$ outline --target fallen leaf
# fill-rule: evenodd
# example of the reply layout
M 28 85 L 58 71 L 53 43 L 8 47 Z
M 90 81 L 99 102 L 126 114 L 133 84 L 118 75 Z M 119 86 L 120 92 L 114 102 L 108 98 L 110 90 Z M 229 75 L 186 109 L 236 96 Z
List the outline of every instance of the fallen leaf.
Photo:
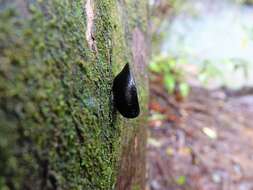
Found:
M 217 132 L 213 129 L 206 127 L 205 126 L 202 130 L 204 134 L 206 134 L 209 138 L 214 139 L 218 138 L 217 137 Z
M 169 146 L 166 150 L 166 154 L 169 156 L 172 156 L 174 153 L 174 149 L 170 147 Z
M 154 147 L 161 147 L 162 144 L 160 144 L 162 143 L 153 138 L 148 138 L 148 142 L 147 140 L 148 145 L 150 145 Z

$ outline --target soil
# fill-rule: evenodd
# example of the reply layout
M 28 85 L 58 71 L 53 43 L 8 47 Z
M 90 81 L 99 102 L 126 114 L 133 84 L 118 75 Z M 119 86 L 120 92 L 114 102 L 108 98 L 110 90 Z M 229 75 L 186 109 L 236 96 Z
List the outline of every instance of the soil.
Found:
M 150 103 L 149 136 L 148 141 L 148 182 L 147 189 L 152 190 L 253 190 L 253 95 L 250 90 L 245 93 L 241 91 L 234 92 L 224 88 L 216 90 L 209 90 L 199 87 L 193 87 L 188 97 L 184 99 L 176 94 L 169 96 L 162 87 L 154 83 L 150 85 L 151 92 Z

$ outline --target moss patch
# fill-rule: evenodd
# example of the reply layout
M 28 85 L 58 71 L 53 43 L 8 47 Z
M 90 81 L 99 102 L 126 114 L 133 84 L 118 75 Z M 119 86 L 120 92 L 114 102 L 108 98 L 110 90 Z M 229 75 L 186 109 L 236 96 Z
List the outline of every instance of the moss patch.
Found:
M 0 136 L 0 158 L 2 167 L 0 171 L 0 189 L 92 189 L 113 189 L 116 178 L 116 166 L 118 157 L 121 127 L 120 122 L 116 123 L 113 115 L 111 103 L 111 86 L 113 78 L 112 66 L 113 32 L 117 27 L 117 22 L 112 19 L 111 10 L 115 8 L 114 1 L 96 1 L 95 37 L 99 53 L 97 55 L 89 49 L 85 38 L 86 24 L 86 18 L 83 1 L 79 0 L 74 1 L 68 0 L 38 0 L 29 4 L 29 16 L 25 19 L 10 2 L 0 10 Z

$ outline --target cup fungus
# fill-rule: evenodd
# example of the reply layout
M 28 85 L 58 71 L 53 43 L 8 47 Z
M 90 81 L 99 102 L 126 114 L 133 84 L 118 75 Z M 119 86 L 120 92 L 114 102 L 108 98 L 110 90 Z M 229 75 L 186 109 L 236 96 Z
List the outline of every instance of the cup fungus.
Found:
M 116 108 L 124 117 L 129 118 L 134 118 L 138 116 L 140 112 L 136 85 L 128 63 L 127 63 L 122 70 L 115 78 L 113 82 L 113 88 L 112 86 L 113 92 L 113 99 L 114 105 Z

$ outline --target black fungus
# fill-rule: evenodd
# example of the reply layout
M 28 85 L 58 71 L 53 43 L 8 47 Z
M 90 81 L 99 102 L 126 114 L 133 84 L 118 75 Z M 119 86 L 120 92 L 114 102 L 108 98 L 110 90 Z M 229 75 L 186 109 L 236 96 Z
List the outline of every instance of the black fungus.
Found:
M 127 63 L 123 69 L 115 78 L 113 82 L 113 97 L 114 105 L 116 108 L 124 117 L 129 118 L 134 118 L 138 116 L 140 112 L 136 85 L 128 63 Z

